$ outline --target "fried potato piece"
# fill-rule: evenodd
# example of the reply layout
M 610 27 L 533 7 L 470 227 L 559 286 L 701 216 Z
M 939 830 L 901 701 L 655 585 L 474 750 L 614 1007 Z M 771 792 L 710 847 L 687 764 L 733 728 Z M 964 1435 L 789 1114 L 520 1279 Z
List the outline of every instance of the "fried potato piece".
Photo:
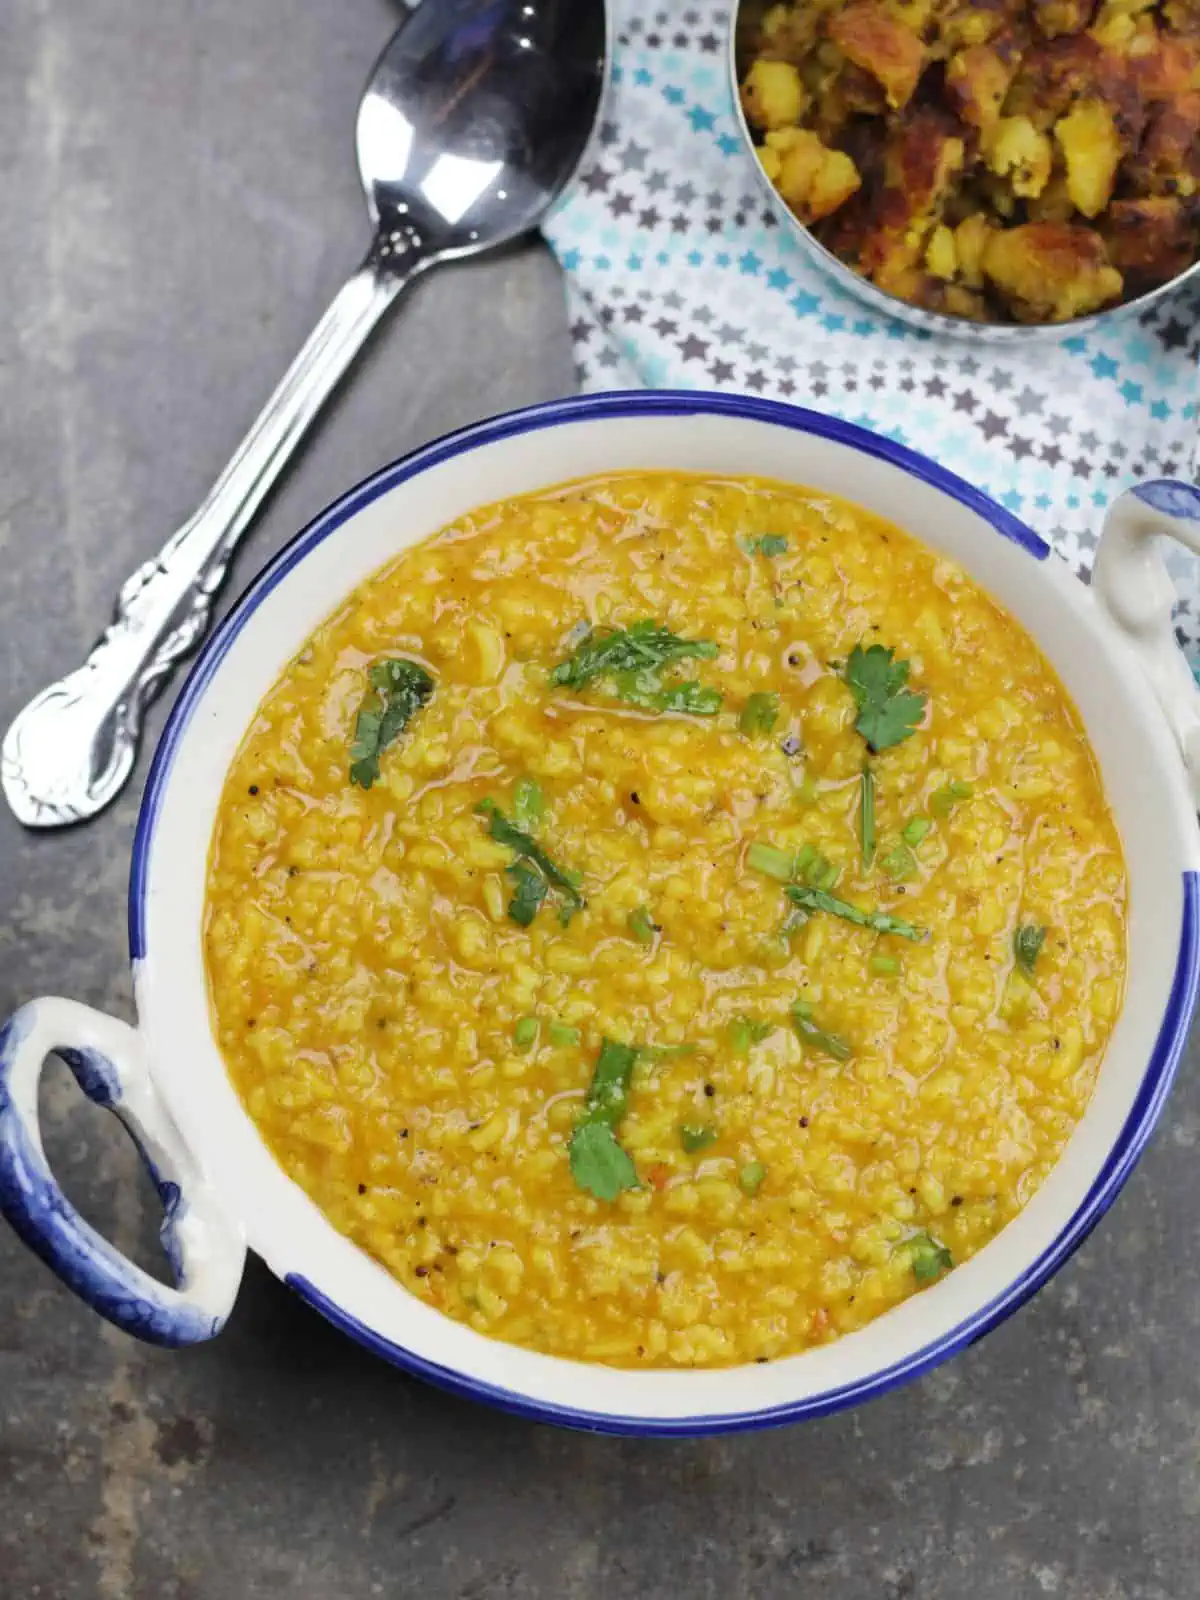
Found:
M 897 109 L 905 107 L 915 90 L 925 63 L 925 47 L 917 34 L 905 26 L 874 0 L 856 0 L 833 16 L 829 24 L 829 37 L 853 63 L 876 78 L 883 87 L 889 105 Z
M 792 128 L 772 132 L 767 136 L 766 151 L 778 161 L 778 173 L 768 172 L 788 206 L 802 222 L 811 223 L 829 215 L 836 210 L 860 188 L 861 179 L 853 161 L 845 152 L 829 150 L 811 130 Z
M 798 69 L 790 62 L 760 58 L 754 62 L 742 83 L 741 100 L 748 120 L 752 126 L 765 130 L 771 130 L 794 126 L 799 123 L 806 107 L 807 99 Z
M 1172 101 L 1200 88 L 1200 35 L 1186 38 L 1152 30 L 1129 44 L 1128 55 L 1130 75 L 1142 97 L 1148 101 Z
M 1000 119 L 985 146 L 985 156 L 988 166 L 996 176 L 1008 180 L 1015 197 L 1027 198 L 1039 196 L 1049 180 L 1053 165 L 1053 147 L 1048 136 L 1037 129 L 1027 117 L 1011 116 Z
M 1060 170 L 1055 170 L 1040 195 L 1028 201 L 1025 208 L 1027 220 L 1038 222 L 1068 222 L 1075 216 L 1076 206 L 1069 192 L 1066 175 Z
M 1140 294 L 1167 281 L 1187 268 L 1197 255 L 1200 203 L 1185 201 L 1175 197 L 1150 197 L 1112 202 L 1102 225 L 1109 258 L 1125 277 L 1126 288 Z
M 1099 85 L 1108 83 L 1114 75 L 1114 68 L 1100 44 L 1087 33 L 1039 43 L 1025 53 L 1005 104 L 1007 115 L 1027 117 L 1039 130 L 1048 131 L 1059 118 L 1067 113 L 1076 100 L 1088 94 L 1097 93 Z
M 947 64 L 945 76 L 946 96 L 950 105 L 967 124 L 985 134 L 994 127 L 999 118 L 1002 105 L 1019 63 L 1019 57 L 1013 49 L 1006 53 L 1008 58 L 992 45 L 969 46 L 955 54 Z
M 934 276 L 946 280 L 952 280 L 958 273 L 958 263 L 954 232 L 943 224 L 939 224 L 934 229 L 925 252 L 925 262 L 928 269 Z
M 1167 25 L 1178 33 L 1187 34 L 1200 31 L 1200 0 L 1164 0 L 1163 13 Z
M 932 52 L 936 57 L 950 57 L 964 49 L 987 43 L 1006 28 L 1011 16 L 1020 10 L 1007 0 L 965 0 L 965 3 L 954 6 L 938 20 Z
M 755 42 L 753 53 L 766 52 L 773 58 L 786 60 L 799 66 L 810 55 L 822 33 L 826 14 L 837 7 L 841 0 L 805 0 L 803 5 L 781 3 L 770 7 L 763 17 L 760 36 Z
M 1021 321 L 1059 323 L 1094 311 L 1119 297 L 1124 284 L 1120 273 L 1109 263 L 1101 235 L 1091 228 L 1066 224 L 1032 223 L 992 233 L 984 252 L 983 267 L 986 277 L 1007 302 L 1014 316 Z
M 983 258 L 992 230 L 986 218 L 981 213 L 976 212 L 959 223 L 954 233 L 955 248 L 958 273 L 964 283 L 972 289 L 982 289 L 984 285 Z
M 1104 209 L 1112 195 L 1118 166 L 1124 153 L 1111 110 L 1100 100 L 1084 100 L 1055 124 L 1054 135 L 1063 153 L 1066 169 L 1067 192 L 1076 207 L 1085 217 L 1094 218 Z
M 843 58 L 840 68 L 825 80 L 815 98 L 814 113 L 806 120 L 825 144 L 836 144 L 853 119 L 865 116 L 882 119 L 888 108 L 882 84 L 862 69 Z
M 1152 116 L 1139 152 L 1126 166 L 1127 175 L 1134 189 L 1144 195 L 1163 195 L 1180 194 L 1186 198 L 1200 193 L 1200 93 L 1191 93 L 1159 108 Z
M 1036 28 L 1045 38 L 1054 38 L 1061 35 L 1079 33 L 1089 26 L 1095 12 L 1097 0 L 1032 0 L 1033 17 Z
M 878 179 L 862 197 L 862 202 L 836 247 L 840 252 L 856 258 L 860 270 L 890 292 L 899 293 L 895 285 L 922 259 L 929 234 L 941 218 L 946 199 L 964 163 L 964 146 L 952 119 L 936 111 L 921 108 L 891 130 Z

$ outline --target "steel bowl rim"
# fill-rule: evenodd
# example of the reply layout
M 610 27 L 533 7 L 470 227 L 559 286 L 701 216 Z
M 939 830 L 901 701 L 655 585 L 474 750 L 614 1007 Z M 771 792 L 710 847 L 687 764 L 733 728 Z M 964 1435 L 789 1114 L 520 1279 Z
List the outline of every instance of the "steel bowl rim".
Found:
M 739 135 L 755 170 L 756 179 L 769 199 L 774 213 L 809 256 L 833 280 L 860 301 L 923 332 L 981 343 L 1035 344 L 1060 342 L 1142 313 L 1200 273 L 1200 256 L 1179 274 L 1132 300 L 1061 323 L 978 323 L 943 312 L 928 311 L 887 292 L 841 261 L 794 215 L 764 170 L 741 102 L 737 44 L 738 22 L 748 0 L 732 0 L 728 13 L 726 48 L 727 78 Z

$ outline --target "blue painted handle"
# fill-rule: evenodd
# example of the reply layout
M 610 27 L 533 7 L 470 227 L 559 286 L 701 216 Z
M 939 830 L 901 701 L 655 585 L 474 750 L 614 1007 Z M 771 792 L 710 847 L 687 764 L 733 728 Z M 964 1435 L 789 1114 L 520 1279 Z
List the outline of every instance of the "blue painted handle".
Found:
M 111 1322 L 143 1340 L 166 1346 L 183 1346 L 212 1338 L 223 1326 L 241 1281 L 245 1244 L 201 1176 L 152 1083 L 135 1029 L 67 999 L 45 998 L 22 1007 L 0 1031 L 0 1210 L 23 1240 L 81 1298 Z M 161 1236 L 176 1283 L 173 1288 L 158 1282 L 118 1251 L 80 1216 L 57 1184 L 46 1162 L 38 1125 L 37 1090 L 45 1060 L 52 1051 L 64 1058 L 87 1097 L 115 1113 L 131 1134 L 154 1179 L 165 1211 Z

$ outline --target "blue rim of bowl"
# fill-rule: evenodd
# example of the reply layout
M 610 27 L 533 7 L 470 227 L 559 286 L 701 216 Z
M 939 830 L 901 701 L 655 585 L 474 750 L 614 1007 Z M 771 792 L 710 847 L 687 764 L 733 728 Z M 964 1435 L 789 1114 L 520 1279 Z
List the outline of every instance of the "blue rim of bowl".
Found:
M 1200 873 L 1184 872 L 1179 952 L 1169 1000 L 1134 1105 L 1087 1195 L 1050 1245 L 1018 1278 L 968 1319 L 906 1359 L 854 1383 L 759 1411 L 672 1418 L 626 1416 L 546 1403 L 434 1363 L 374 1332 L 342 1309 L 300 1273 L 287 1273 L 284 1281 L 333 1324 L 383 1359 L 450 1392 L 532 1419 L 585 1430 L 640 1436 L 691 1436 L 756 1429 L 823 1416 L 878 1396 L 921 1374 L 987 1334 L 1029 1299 L 1077 1249 L 1116 1198 L 1148 1141 L 1168 1095 L 1184 1047 L 1200 981 Z M 174 758 L 192 717 L 229 649 L 266 597 L 309 552 L 376 499 L 425 470 L 497 441 L 566 424 L 628 417 L 715 415 L 762 422 L 825 438 L 886 461 L 974 511 L 1000 535 L 1039 560 L 1047 559 L 1050 547 L 1020 521 L 970 485 L 917 452 L 849 423 L 783 403 L 696 391 L 653 391 L 591 395 L 544 403 L 466 427 L 434 441 L 370 477 L 332 505 L 284 547 L 249 586 L 201 650 L 171 712 L 151 764 L 133 843 L 128 912 L 131 957 L 144 960 L 149 855 Z

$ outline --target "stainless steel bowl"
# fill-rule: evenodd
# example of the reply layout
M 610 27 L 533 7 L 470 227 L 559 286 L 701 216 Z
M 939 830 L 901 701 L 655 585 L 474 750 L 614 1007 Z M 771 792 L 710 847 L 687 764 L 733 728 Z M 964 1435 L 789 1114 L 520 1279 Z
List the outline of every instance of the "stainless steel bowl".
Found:
M 1150 307 L 1200 274 L 1200 259 L 1174 278 L 1137 298 L 1096 313 L 1065 322 L 1042 324 L 977 323 L 968 319 L 924 310 L 884 291 L 834 256 L 793 214 L 763 169 L 741 104 L 740 89 L 747 43 L 772 0 L 734 0 L 731 10 L 728 44 L 728 70 L 737 121 L 758 181 L 783 226 L 789 230 L 809 256 L 835 283 L 878 313 L 894 317 L 920 329 L 940 335 L 995 344 L 1055 342 L 1147 311 Z

